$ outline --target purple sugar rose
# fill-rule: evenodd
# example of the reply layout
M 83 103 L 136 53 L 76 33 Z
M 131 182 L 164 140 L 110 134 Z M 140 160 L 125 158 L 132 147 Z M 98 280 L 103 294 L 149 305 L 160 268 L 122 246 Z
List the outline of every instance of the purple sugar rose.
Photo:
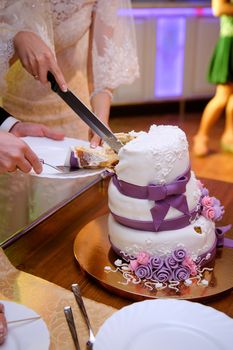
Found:
M 172 274 L 171 270 L 166 267 L 163 266 L 160 270 L 154 271 L 152 275 L 152 279 L 162 283 L 166 282 L 170 280 L 172 276 Z
M 215 197 L 212 197 L 214 207 L 215 206 L 221 206 L 221 204 L 220 200 Z
M 151 277 L 151 270 L 149 266 L 143 265 L 139 265 L 135 270 L 135 275 L 139 278 L 144 279 L 142 278 L 150 279 Z
M 221 220 L 224 213 L 225 212 L 224 208 L 225 207 L 217 204 L 215 205 L 213 206 L 215 207 L 213 207 L 215 211 L 215 216 L 214 220 L 218 221 Z
M 165 260 L 165 266 L 170 269 L 174 269 L 178 267 L 179 265 L 177 260 L 175 259 L 174 258 L 172 255 L 170 255 L 166 257 Z
M 185 249 L 181 248 L 179 248 L 175 250 L 174 251 L 172 254 L 172 257 L 178 262 L 182 262 L 185 258 L 186 257 L 186 253 Z
M 152 269 L 156 269 L 156 270 L 160 269 L 163 265 L 163 261 L 160 257 L 152 256 L 149 261 L 150 266 L 151 264 Z
M 209 196 L 209 192 L 207 188 L 203 187 L 201 191 L 202 193 L 203 198 L 205 196 Z
M 173 274 L 172 279 L 175 281 L 183 281 L 189 278 L 191 273 L 191 270 L 186 266 L 182 266 L 182 265 L 180 266 L 176 269 L 173 271 Z

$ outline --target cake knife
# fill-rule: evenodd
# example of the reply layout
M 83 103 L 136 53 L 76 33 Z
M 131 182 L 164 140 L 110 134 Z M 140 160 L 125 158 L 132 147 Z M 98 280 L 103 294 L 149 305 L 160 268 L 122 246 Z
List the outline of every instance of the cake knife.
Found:
M 90 128 L 97 134 L 117 153 L 118 153 L 120 149 L 123 145 L 117 138 L 97 117 L 79 98 L 72 93 L 69 89 L 65 92 L 62 91 L 56 81 L 55 78 L 50 71 L 47 76 L 48 80 L 51 84 L 51 89 L 59 95 Z

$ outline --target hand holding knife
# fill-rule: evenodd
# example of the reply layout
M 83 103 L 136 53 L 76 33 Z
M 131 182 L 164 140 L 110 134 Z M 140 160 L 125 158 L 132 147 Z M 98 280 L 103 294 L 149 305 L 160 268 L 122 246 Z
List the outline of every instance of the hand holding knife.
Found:
M 51 85 L 52 90 L 58 94 L 74 111 L 96 134 L 98 134 L 117 154 L 122 146 L 122 144 L 111 131 L 111 130 L 106 127 L 104 123 L 101 122 L 98 118 L 79 98 L 72 93 L 69 89 L 65 92 L 62 91 L 56 81 L 52 73 L 48 72 L 47 78 Z

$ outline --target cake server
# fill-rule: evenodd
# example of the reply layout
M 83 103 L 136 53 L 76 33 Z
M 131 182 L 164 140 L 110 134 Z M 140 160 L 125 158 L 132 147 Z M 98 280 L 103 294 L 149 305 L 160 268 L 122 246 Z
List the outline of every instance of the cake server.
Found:
M 83 102 L 68 89 L 67 92 L 63 92 L 60 88 L 55 79 L 55 78 L 50 71 L 47 76 L 48 80 L 51 84 L 51 89 L 59 95 L 90 128 L 97 134 L 117 153 L 118 153 L 120 149 L 123 145 L 117 138 L 98 118 Z
M 39 158 L 39 159 L 41 163 L 50 167 L 63 174 L 67 174 L 71 173 L 78 172 L 80 173 L 80 169 L 78 168 L 73 168 L 69 166 L 61 165 L 53 165 L 49 163 L 44 161 L 43 159 Z

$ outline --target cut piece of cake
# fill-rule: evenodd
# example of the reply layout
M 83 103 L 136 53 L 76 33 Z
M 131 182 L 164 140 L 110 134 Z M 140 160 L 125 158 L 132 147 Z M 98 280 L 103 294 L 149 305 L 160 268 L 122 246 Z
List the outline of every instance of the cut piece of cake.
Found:
M 70 166 L 73 168 L 87 168 L 91 169 L 96 168 L 113 168 L 118 163 L 119 159 L 117 154 L 104 142 L 103 145 L 96 148 L 93 148 L 89 146 L 75 146 L 70 149 L 65 162 L 65 165 Z M 126 133 L 120 132 L 122 133 L 116 133 L 115 135 L 124 145 L 129 142 L 136 138 L 138 134 L 134 132 Z
M 112 150 L 109 148 L 103 147 L 93 148 L 80 146 L 82 147 L 73 147 L 70 158 L 70 163 L 71 167 L 84 168 L 111 168 L 116 165 L 118 161 L 118 157 L 116 153 Z

